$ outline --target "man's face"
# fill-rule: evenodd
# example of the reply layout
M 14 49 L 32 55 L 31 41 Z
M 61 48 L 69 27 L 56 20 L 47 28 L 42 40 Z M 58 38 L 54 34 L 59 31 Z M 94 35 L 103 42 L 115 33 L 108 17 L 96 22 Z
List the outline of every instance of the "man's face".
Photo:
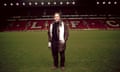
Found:
M 60 21 L 60 16 L 57 12 L 54 16 L 54 20 L 57 22 Z

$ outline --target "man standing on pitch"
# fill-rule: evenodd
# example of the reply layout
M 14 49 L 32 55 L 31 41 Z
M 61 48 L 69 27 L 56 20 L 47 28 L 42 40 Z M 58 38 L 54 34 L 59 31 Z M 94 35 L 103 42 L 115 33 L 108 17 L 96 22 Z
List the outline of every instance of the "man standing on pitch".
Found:
M 65 23 L 61 20 L 60 13 L 55 13 L 54 16 L 54 22 L 51 24 L 50 25 L 48 31 L 48 36 L 49 42 L 48 43 L 48 47 L 51 48 L 53 58 L 54 64 L 52 68 L 53 69 L 54 69 L 58 68 L 59 60 L 59 54 L 60 56 L 60 64 L 61 70 L 64 70 L 65 68 L 65 54 L 66 42 L 68 38 L 68 33 L 69 35 L 68 30 L 68 28 L 66 24 L 63 24 Z

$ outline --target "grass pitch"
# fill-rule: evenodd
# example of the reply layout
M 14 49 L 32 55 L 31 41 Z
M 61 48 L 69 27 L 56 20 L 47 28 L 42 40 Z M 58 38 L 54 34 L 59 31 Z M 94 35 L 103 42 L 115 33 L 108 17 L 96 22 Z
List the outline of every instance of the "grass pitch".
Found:
M 66 68 L 64 72 L 120 72 L 120 31 L 103 31 L 105 30 L 99 31 L 98 30 L 92 31 L 81 31 L 74 30 L 76 31 L 70 31 L 70 34 L 69 39 L 67 43 L 66 54 Z M 55 70 L 51 70 L 52 62 L 53 62 L 52 59 L 51 51 L 47 46 L 48 40 L 47 35 L 47 31 L 40 31 L 38 32 L 1 32 L 0 35 L 0 72 L 61 72 L 61 70 L 59 69 Z

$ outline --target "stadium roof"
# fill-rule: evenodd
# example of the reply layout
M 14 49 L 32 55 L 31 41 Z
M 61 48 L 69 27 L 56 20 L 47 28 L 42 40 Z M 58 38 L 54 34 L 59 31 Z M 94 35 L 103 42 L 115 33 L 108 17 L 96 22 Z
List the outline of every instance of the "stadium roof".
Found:
M 119 12 L 120 6 L 120 1 L 118 0 L 108 0 L 110 1 L 104 0 L 0 0 L 0 16 L 1 16 L 5 17 L 4 16 L 8 17 L 13 16 L 35 16 L 48 15 L 52 15 L 55 11 L 60 12 L 64 15 L 107 15 L 120 16 L 120 10 Z

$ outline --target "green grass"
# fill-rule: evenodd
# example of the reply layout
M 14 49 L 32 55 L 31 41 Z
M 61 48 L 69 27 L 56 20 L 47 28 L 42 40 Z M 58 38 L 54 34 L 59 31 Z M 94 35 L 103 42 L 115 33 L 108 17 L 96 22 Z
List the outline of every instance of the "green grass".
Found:
M 70 31 L 70 34 L 69 39 L 67 43 L 66 56 L 66 70 L 63 72 L 120 72 L 120 31 L 97 31 L 79 31 L 75 30 L 77 31 Z M 0 35 L 0 72 L 61 72 L 61 70 L 60 69 L 54 70 L 56 71 L 51 70 L 52 62 L 52 57 L 50 49 L 47 46 L 47 41 L 48 43 L 47 36 L 47 32 L 45 31 L 41 32 L 1 32 Z

